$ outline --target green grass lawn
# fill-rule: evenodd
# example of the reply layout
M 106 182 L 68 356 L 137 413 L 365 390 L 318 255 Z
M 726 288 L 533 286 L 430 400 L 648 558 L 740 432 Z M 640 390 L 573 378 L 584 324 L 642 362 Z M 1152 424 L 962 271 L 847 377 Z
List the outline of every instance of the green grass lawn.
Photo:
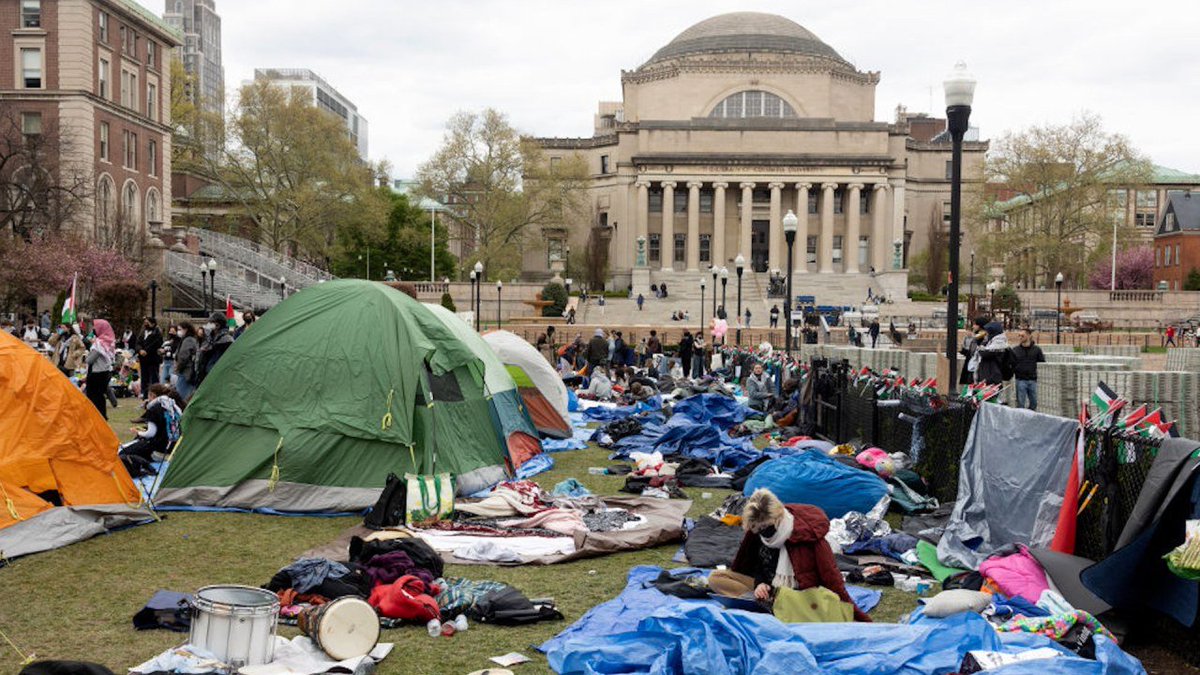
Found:
M 54 551 L 18 559 L 0 570 L 0 629 L 23 650 L 44 658 L 79 659 L 101 662 L 118 673 L 186 640 L 185 635 L 163 631 L 135 632 L 130 619 L 158 588 L 189 592 L 205 585 L 228 583 L 261 585 L 302 551 L 327 542 L 359 520 L 355 518 L 297 518 L 225 513 L 166 513 L 162 521 L 106 535 Z M 422 626 L 385 631 L 382 640 L 397 643 L 397 651 L 380 665 L 379 673 L 467 673 L 493 665 L 486 658 L 517 650 L 535 661 L 515 668 L 518 673 L 550 673 L 545 659 L 532 648 L 564 628 L 592 607 L 617 595 L 623 589 L 628 570 L 635 565 L 674 566 L 670 561 L 679 545 L 671 545 L 547 567 L 447 566 L 447 575 L 508 582 L 532 597 L 554 597 L 566 620 L 518 628 L 472 625 L 469 631 L 450 638 L 429 638 Z M 556 469 L 535 479 L 547 489 L 564 479 L 574 477 L 597 494 L 615 494 L 624 478 L 588 474 L 588 466 L 607 466 L 607 453 L 597 447 L 554 455 Z M 877 621 L 893 621 L 913 607 L 915 596 L 886 588 L 882 603 L 872 614 Z M 710 512 L 731 492 L 724 490 L 689 488 L 693 517 Z M 124 441 L 130 437 L 130 420 L 139 415 L 135 402 L 126 398 L 110 416 L 110 423 Z M 20 659 L 8 644 L 0 640 L 0 673 L 17 672 Z M 280 628 L 284 636 L 296 635 L 295 629 Z

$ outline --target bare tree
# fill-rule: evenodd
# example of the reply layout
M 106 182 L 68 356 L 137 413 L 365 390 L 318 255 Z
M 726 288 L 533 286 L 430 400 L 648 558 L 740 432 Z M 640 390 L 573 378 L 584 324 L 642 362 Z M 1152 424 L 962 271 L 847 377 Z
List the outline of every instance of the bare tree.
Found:
M 591 289 L 603 289 L 609 276 L 609 249 L 611 234 L 607 228 L 591 227 L 589 232 L 584 261 L 587 286 Z
M 0 232 L 8 232 L 25 241 L 45 238 L 65 232 L 83 209 L 91 192 L 92 174 L 89 167 L 83 167 L 69 160 L 77 149 L 70 136 L 64 133 L 53 118 L 34 111 L 20 110 L 12 102 L 0 101 Z
M 925 283 L 927 292 L 934 294 L 940 293 L 942 288 L 947 282 L 949 243 L 949 234 L 943 226 L 944 216 L 941 203 L 934 203 L 928 225 L 928 244 L 925 274 Z

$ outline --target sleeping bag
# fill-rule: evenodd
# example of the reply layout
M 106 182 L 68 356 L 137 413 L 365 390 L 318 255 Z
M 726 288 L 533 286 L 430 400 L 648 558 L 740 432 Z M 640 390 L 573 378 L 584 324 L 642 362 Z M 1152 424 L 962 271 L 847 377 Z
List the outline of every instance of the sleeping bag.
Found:
M 804 452 L 799 454 L 768 461 L 760 465 L 745 483 L 744 494 L 749 496 L 755 489 L 764 488 L 770 490 L 785 504 L 809 504 L 821 508 L 830 519 L 840 518 L 850 511 L 869 512 L 888 491 L 886 483 L 878 476 L 863 470 L 848 467 L 819 452 Z

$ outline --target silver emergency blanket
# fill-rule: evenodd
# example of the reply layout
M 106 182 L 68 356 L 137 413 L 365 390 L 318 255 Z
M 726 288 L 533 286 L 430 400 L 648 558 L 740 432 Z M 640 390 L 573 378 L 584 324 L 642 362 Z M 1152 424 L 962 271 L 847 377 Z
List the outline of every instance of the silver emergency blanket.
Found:
M 938 559 L 947 566 L 975 569 L 994 552 L 1006 545 L 1020 543 L 1036 548 L 1046 547 L 1053 538 L 1074 450 L 1077 421 L 995 404 L 983 404 L 975 415 L 961 460 L 957 501 L 938 546 Z

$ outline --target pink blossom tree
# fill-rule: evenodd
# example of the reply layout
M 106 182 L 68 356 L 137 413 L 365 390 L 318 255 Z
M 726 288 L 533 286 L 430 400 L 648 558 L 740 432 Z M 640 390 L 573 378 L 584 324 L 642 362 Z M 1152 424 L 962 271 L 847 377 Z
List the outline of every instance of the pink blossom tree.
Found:
M 73 237 L 51 236 L 27 241 L 16 237 L 0 239 L 0 307 L 14 307 L 34 296 L 57 294 L 68 290 L 75 273 L 79 275 L 79 300 L 82 307 L 86 305 L 92 290 L 106 284 L 121 282 L 141 282 L 141 277 L 137 265 L 116 251 L 98 248 L 93 243 Z
M 1117 252 L 1116 290 L 1151 289 L 1153 284 L 1154 253 L 1150 247 L 1141 246 Z M 1089 276 L 1089 286 L 1093 289 L 1109 289 L 1111 284 L 1111 275 L 1112 267 L 1110 255 L 1106 255 L 1099 260 Z

